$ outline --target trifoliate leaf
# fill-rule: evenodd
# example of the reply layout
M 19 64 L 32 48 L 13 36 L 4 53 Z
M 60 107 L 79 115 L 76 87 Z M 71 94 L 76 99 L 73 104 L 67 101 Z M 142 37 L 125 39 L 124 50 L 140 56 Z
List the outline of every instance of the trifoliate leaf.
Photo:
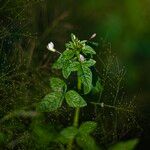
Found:
M 83 98 L 75 91 L 73 90 L 68 91 L 65 95 L 65 96 L 67 104 L 71 107 L 77 107 L 75 108 L 82 107 L 83 107 L 87 105 L 87 104 Z
M 50 80 L 50 85 L 53 91 L 58 92 L 65 92 L 67 90 L 67 86 L 64 81 L 58 78 L 52 77 Z
M 89 134 L 93 132 L 96 128 L 97 127 L 97 123 L 93 121 L 88 121 L 83 123 L 82 123 L 79 129 L 79 133 L 82 134 Z
M 61 92 L 53 92 L 51 93 L 46 95 L 43 99 L 37 106 L 37 111 L 46 112 L 54 111 L 58 109 L 60 107 L 61 107 L 63 99 L 63 96 Z

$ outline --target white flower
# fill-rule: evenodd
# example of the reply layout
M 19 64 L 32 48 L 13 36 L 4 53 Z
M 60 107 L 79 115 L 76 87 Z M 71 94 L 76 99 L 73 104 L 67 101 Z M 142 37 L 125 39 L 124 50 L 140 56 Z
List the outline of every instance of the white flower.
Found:
M 50 42 L 49 44 L 48 42 L 47 49 L 53 52 L 56 52 L 55 48 L 54 50 L 54 46 L 53 42 Z
M 80 60 L 82 63 L 85 59 L 84 56 L 80 54 L 79 58 L 80 56 Z

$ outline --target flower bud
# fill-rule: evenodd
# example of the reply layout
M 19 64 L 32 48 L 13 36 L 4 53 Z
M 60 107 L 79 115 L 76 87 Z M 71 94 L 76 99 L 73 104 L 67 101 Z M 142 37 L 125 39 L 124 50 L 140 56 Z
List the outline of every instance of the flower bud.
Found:
M 83 62 L 85 60 L 84 56 L 80 54 L 80 56 L 79 57 L 81 62 Z

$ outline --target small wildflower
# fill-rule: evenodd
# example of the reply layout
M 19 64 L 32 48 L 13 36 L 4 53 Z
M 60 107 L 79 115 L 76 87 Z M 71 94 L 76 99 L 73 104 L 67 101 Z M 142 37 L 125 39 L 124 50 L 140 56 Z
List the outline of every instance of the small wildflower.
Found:
M 54 46 L 53 42 L 49 42 L 51 43 L 48 43 L 47 48 L 49 51 L 56 52 L 60 54 L 62 54 L 60 52 L 55 49 L 54 50 Z
M 79 58 L 80 56 L 80 60 L 82 63 L 85 59 L 84 56 L 80 54 Z
M 49 42 L 51 43 L 48 43 L 47 48 L 49 51 L 56 52 L 55 48 L 54 50 L 54 46 L 53 42 Z

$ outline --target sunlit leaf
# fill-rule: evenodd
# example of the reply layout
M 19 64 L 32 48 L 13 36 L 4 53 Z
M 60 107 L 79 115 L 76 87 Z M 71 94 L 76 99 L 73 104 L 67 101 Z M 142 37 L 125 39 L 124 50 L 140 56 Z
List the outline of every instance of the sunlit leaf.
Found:
M 50 85 L 53 91 L 59 92 L 63 92 L 67 90 L 67 86 L 64 81 L 58 78 L 52 77 L 50 80 Z
M 82 50 L 82 51 L 85 55 L 90 54 L 92 54 L 90 55 L 96 54 L 96 53 L 93 48 L 87 45 L 85 45 L 83 49 Z
M 87 67 L 89 67 L 93 66 L 96 62 L 95 60 L 91 59 L 87 61 L 82 62 L 84 63 L 82 64 Z
M 73 90 L 68 91 L 65 95 L 65 96 L 67 104 L 71 107 L 83 107 L 87 105 L 87 104 L 83 98 L 75 91 Z
M 57 61 L 53 64 L 53 68 L 57 69 L 61 69 L 66 63 L 67 62 L 72 58 L 73 58 L 73 57 L 75 53 L 73 50 L 68 49 L 64 51 L 60 56 Z
M 71 73 L 72 70 L 70 69 L 71 61 L 69 61 L 69 60 L 65 62 L 62 68 L 62 71 L 63 77 L 67 79 Z
M 79 62 L 75 61 L 66 61 L 66 62 L 63 66 L 62 71 L 63 77 L 67 79 L 71 73 L 71 72 L 76 71 L 78 71 L 80 64 Z
M 71 60 L 69 59 L 73 58 L 74 54 L 75 54 L 74 50 L 66 49 L 68 50 L 65 50 L 62 54 L 63 59 L 66 60 Z
M 37 111 L 46 112 L 54 111 L 58 109 L 60 107 L 61 107 L 63 99 L 63 97 L 62 93 L 58 92 L 53 92 L 45 96 L 41 102 L 37 105 Z

